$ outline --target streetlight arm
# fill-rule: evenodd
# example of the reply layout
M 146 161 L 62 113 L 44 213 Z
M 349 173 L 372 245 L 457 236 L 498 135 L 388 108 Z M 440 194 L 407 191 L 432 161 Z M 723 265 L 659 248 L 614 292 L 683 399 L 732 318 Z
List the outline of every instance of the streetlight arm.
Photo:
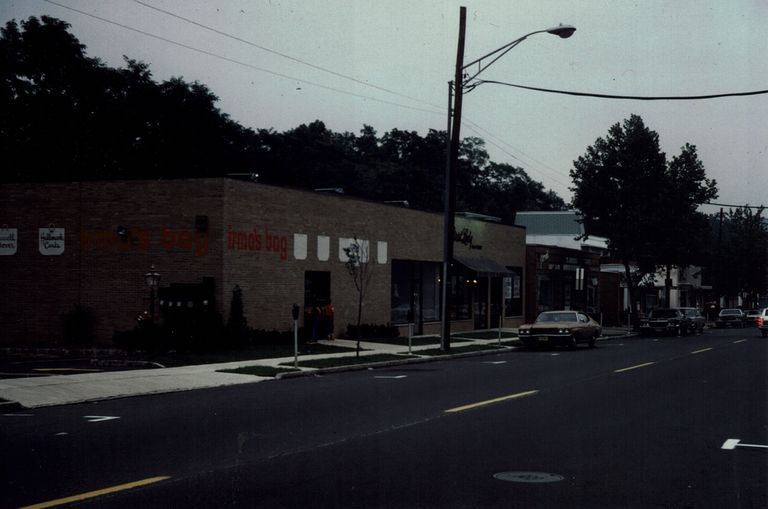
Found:
M 461 86 L 464 87 L 486 69 L 502 57 L 508 52 L 530 36 L 540 33 L 549 33 L 564 38 L 570 37 L 576 29 L 570 25 L 559 25 L 559 26 L 531 32 L 510 42 L 483 56 L 463 66 L 462 71 L 467 70 L 470 66 L 478 65 L 478 70 L 474 75 L 467 77 L 462 81 Z M 495 55 L 497 56 L 483 66 L 483 60 Z

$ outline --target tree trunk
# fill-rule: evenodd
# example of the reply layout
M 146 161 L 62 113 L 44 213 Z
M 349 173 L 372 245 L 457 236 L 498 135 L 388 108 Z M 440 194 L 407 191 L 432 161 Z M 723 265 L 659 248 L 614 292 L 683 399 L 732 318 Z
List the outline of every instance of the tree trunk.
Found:
M 360 330 L 362 309 L 363 296 L 362 292 L 359 292 L 358 307 L 357 320 L 356 335 L 357 339 L 356 348 L 356 357 L 360 357 L 360 338 L 361 334 Z
M 671 265 L 666 265 L 665 289 L 665 307 L 669 308 L 673 306 L 671 306 L 671 291 L 672 287 L 671 272 Z
M 636 301 L 636 288 L 632 276 L 630 262 L 624 260 L 623 262 L 627 282 L 627 286 L 629 294 L 629 314 L 632 327 L 636 327 L 638 324 L 638 318 L 636 312 L 635 299 Z

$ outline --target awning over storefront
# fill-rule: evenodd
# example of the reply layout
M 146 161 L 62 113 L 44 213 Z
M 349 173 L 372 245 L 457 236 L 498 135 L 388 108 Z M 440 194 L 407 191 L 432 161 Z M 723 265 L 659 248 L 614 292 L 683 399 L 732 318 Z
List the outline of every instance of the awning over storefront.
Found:
M 513 273 L 503 265 L 492 259 L 484 257 L 471 257 L 463 255 L 454 255 L 454 259 L 469 269 L 478 273 L 478 275 L 493 276 L 503 276 L 511 274 Z

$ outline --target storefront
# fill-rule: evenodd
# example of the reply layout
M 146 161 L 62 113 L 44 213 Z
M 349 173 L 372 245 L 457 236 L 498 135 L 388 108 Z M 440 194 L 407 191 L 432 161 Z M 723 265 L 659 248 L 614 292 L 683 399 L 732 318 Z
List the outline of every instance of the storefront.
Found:
M 0 266 L 5 280 L 0 290 L 3 342 L 19 344 L 51 343 L 62 339 L 62 316 L 79 307 L 94 311 L 97 343 L 108 345 L 114 333 L 135 327 L 137 317 L 151 308 L 159 316 L 197 316 L 201 311 L 228 318 L 235 288 L 240 292 L 245 319 L 250 328 L 288 330 L 292 324 L 291 310 L 294 303 L 305 308 L 330 304 L 335 308 L 335 335 L 341 335 L 357 317 L 357 292 L 346 267 L 345 247 L 359 245 L 372 275 L 363 307 L 363 324 L 396 324 L 404 333 L 410 321 L 422 333 L 438 333 L 442 312 L 440 304 L 442 245 L 442 215 L 331 194 L 283 188 L 225 178 L 203 179 L 2 185 Z M 522 321 L 525 249 L 525 229 L 464 217 L 457 217 L 454 272 L 451 296 L 452 330 L 518 325 Z M 144 278 L 152 269 L 160 277 L 156 287 L 148 286 Z

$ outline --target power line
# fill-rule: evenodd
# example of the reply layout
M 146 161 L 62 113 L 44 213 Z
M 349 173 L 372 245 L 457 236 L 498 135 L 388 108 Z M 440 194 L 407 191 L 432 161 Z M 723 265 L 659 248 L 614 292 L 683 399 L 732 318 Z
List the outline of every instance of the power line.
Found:
M 764 90 L 703 95 L 687 96 L 641 96 L 619 95 L 570 91 L 527 86 L 504 82 L 489 80 L 479 80 L 477 84 L 495 84 L 535 91 L 576 96 L 591 97 L 611 99 L 636 100 L 649 101 L 663 100 L 667 101 L 680 100 L 701 100 L 728 97 L 747 96 L 768 94 L 768 90 Z
M 180 42 L 145 31 L 105 18 L 50 0 L 42 0 L 48 3 L 119 27 L 136 33 L 203 54 L 245 67 L 279 77 L 313 86 L 327 90 L 355 97 L 374 101 L 389 105 L 437 115 L 439 113 L 434 111 L 384 100 L 373 97 L 344 90 L 284 74 L 250 64 Z
M 440 109 L 441 107 L 411 96 L 361 80 L 309 62 L 269 48 L 226 32 L 222 31 L 172 12 L 160 8 L 139 0 L 132 0 L 136 3 L 145 7 L 167 15 L 212 32 L 259 49 L 281 57 L 329 74 L 369 87 L 420 103 L 431 107 Z
M 726 204 L 718 203 L 708 202 L 701 205 L 709 205 L 714 206 L 734 208 L 738 208 L 757 209 L 766 208 L 766 206 L 762 205 L 755 206 L 751 206 L 747 204 L 741 205 Z
M 523 166 L 530 172 L 533 170 L 537 173 L 562 186 L 566 189 L 568 189 L 568 185 L 561 181 L 552 177 L 543 175 L 540 171 L 532 168 L 530 164 L 527 163 L 507 150 L 499 144 L 488 138 L 489 133 L 486 130 L 486 141 L 520 163 Z M 474 122 L 468 123 L 462 122 L 470 129 L 478 134 L 482 135 L 482 133 L 475 128 L 473 124 L 478 127 Z M 554 171 L 551 171 L 559 177 L 562 176 Z M 503 140 L 499 140 L 503 143 L 506 144 Z

